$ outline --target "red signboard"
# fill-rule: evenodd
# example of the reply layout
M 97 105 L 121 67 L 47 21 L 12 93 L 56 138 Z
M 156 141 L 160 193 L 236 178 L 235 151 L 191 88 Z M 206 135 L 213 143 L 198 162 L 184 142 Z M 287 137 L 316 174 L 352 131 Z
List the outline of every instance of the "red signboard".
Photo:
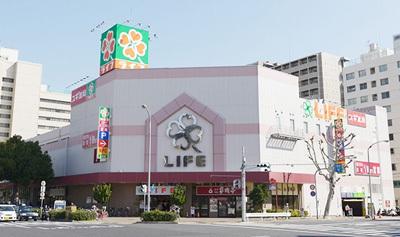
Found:
M 381 172 L 379 163 L 370 162 L 369 167 L 368 166 L 368 162 L 365 162 L 357 161 L 354 163 L 355 171 L 355 175 L 369 175 L 369 168 L 371 176 L 380 176 Z
M 96 147 L 97 143 L 97 132 L 95 131 L 91 131 L 93 132 L 86 133 L 82 135 L 82 148 L 87 149 L 87 148 Z
M 349 125 L 352 125 L 366 128 L 366 117 L 364 113 L 357 112 L 353 111 L 347 110 L 347 121 Z
M 197 186 L 196 189 L 196 195 L 203 196 L 234 196 L 241 195 L 241 189 L 235 189 L 234 187 L 230 186 Z

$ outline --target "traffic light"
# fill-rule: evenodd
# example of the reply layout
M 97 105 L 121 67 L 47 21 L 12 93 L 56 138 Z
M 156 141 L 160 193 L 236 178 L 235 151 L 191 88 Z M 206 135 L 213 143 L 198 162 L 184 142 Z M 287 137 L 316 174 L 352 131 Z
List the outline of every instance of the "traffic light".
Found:
M 257 164 L 257 167 L 261 168 L 265 168 L 264 171 L 270 171 L 270 164 L 266 163 L 259 163 L 261 164 Z

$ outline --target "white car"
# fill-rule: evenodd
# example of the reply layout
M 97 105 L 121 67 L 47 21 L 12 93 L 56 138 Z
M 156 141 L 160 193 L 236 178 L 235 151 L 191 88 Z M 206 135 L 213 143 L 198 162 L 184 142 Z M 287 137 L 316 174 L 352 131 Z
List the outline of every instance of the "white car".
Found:
M 17 214 L 13 206 L 14 205 L 10 205 L 0 204 L 0 221 L 16 221 L 17 219 Z

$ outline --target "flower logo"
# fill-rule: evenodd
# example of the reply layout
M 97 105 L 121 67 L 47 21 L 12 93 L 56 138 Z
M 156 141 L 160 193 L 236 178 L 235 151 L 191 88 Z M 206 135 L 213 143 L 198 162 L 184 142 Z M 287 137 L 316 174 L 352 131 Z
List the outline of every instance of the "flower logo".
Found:
M 168 125 L 167 131 L 166 132 L 168 137 L 172 138 L 172 144 L 175 148 L 185 150 L 189 149 L 191 146 L 197 153 L 203 153 L 196 145 L 201 141 L 202 135 L 202 129 L 198 124 L 197 126 L 197 121 L 194 115 L 186 113 L 181 114 L 176 121 L 171 121 Z M 177 141 L 183 139 L 186 141 L 183 143 L 177 144 Z
M 134 60 L 139 56 L 144 56 L 146 51 L 147 46 L 146 45 L 142 40 L 142 34 L 134 29 L 130 29 L 128 33 L 124 32 L 121 33 L 118 41 L 120 45 L 124 48 L 123 51 L 124 56 L 132 60 Z
M 103 61 L 108 61 L 113 58 L 111 56 L 111 55 L 114 51 L 115 47 L 115 40 L 113 35 L 113 31 L 108 31 L 107 34 L 106 39 L 105 37 L 102 43 L 102 46 L 101 51 L 103 55 Z

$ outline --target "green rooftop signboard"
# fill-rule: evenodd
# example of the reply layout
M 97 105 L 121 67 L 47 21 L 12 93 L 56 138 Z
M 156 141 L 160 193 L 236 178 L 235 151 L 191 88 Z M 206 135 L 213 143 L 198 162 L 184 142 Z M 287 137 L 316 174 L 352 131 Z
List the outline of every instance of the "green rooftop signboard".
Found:
M 148 49 L 149 35 L 148 31 L 118 24 L 116 24 L 108 30 L 103 33 L 101 37 L 100 69 L 100 76 L 114 69 L 139 69 L 148 67 Z

